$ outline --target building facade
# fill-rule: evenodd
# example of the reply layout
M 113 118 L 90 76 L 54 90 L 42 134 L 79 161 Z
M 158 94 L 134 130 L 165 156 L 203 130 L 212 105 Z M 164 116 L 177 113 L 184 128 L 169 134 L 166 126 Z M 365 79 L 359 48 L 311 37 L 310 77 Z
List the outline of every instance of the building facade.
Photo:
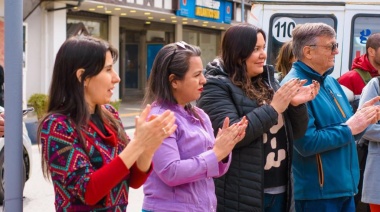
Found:
M 251 22 L 250 5 L 247 0 L 244 4 L 244 10 L 241 9 L 241 1 L 213 0 L 176 0 L 172 1 L 162 0 L 78 0 L 64 1 L 42 0 L 24 0 L 24 71 L 24 98 L 24 102 L 35 93 L 48 93 L 54 62 L 55 56 L 60 46 L 68 37 L 78 34 L 87 34 L 107 40 L 119 50 L 120 56 L 118 61 L 115 65 L 115 70 L 119 73 L 121 80 L 119 87 L 112 98 L 128 100 L 128 96 L 136 94 L 141 95 L 144 90 L 154 58 L 160 48 L 169 43 L 182 40 L 190 44 L 199 46 L 202 50 L 202 58 L 204 66 L 218 55 L 220 47 L 220 43 L 223 33 L 230 25 L 241 21 L 243 12 L 245 21 Z M 4 64 L 3 52 L 4 48 L 4 0 L 0 0 L 0 64 Z

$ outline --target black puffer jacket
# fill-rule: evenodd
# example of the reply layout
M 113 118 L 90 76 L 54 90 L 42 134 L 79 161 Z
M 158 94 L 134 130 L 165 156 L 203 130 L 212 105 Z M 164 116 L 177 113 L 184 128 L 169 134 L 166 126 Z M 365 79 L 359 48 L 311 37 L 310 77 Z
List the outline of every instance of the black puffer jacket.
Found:
M 245 138 L 236 145 L 232 153 L 232 161 L 228 172 L 222 177 L 215 179 L 216 191 L 218 203 L 217 211 L 221 212 L 234 211 L 244 212 L 263 211 L 264 160 L 263 134 L 268 131 L 273 125 L 277 124 L 278 119 L 278 115 L 272 106 L 264 105 L 259 107 L 256 101 L 252 100 L 246 96 L 243 90 L 233 84 L 221 67 L 218 60 L 215 60 L 207 65 L 205 74 L 207 79 L 204 89 L 197 105 L 205 111 L 211 119 L 215 134 L 217 133 L 217 129 L 222 127 L 225 117 L 229 117 L 231 124 L 240 121 L 244 115 L 248 120 L 248 125 Z M 288 142 L 287 153 L 289 162 L 288 167 L 288 179 L 292 179 L 291 175 L 292 147 L 293 135 L 297 138 L 303 136 L 307 128 L 308 118 L 306 105 L 303 104 L 297 107 L 289 106 L 284 115 L 286 132 L 288 136 Z M 262 75 L 266 82 L 276 91 L 279 87 L 279 83 L 275 80 L 273 66 L 265 66 L 264 71 Z M 292 180 L 290 180 L 287 187 L 288 204 L 287 211 L 294 211 L 293 191 Z

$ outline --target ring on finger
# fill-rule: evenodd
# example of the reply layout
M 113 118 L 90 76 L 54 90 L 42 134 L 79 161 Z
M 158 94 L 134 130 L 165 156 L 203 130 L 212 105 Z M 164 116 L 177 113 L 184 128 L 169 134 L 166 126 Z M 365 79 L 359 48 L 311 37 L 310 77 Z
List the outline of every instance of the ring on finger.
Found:
M 164 132 L 164 134 L 167 134 L 167 132 L 164 126 L 162 129 Z

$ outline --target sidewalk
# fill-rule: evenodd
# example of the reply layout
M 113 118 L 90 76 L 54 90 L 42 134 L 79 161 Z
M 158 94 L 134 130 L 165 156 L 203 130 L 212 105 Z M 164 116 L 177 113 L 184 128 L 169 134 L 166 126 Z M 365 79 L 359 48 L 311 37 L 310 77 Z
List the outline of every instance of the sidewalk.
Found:
M 142 101 L 143 97 L 138 97 L 140 98 L 135 97 L 137 98 L 122 101 L 119 108 L 119 113 L 121 117 L 125 117 L 138 115 L 141 110 Z M 32 122 L 37 121 L 37 118 L 35 112 L 30 112 L 24 117 L 24 121 L 27 122 Z
M 130 129 L 135 127 L 135 117 L 140 114 L 142 107 L 143 97 L 143 93 L 140 91 L 128 91 L 128 94 L 121 103 L 119 107 L 119 115 L 122 121 L 123 125 L 125 129 Z
M 142 101 L 142 97 L 140 98 L 138 98 L 129 100 L 125 100 L 121 102 L 119 109 L 119 114 L 121 118 L 126 117 L 135 116 L 140 114 L 141 110 Z

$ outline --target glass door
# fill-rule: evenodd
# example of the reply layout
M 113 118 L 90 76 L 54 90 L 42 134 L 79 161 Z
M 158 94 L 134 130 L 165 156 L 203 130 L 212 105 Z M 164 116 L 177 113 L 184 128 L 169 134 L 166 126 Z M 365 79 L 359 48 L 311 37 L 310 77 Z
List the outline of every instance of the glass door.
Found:
M 125 73 L 124 88 L 129 89 L 131 88 L 136 89 L 138 88 L 138 54 L 139 56 L 138 48 L 138 44 L 126 44 L 125 47 Z

